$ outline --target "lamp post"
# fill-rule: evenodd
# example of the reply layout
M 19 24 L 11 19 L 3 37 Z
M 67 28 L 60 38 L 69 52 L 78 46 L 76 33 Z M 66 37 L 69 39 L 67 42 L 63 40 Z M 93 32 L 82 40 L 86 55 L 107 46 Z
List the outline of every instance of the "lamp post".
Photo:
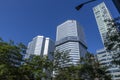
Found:
M 82 8 L 85 4 L 91 3 L 92 2 L 97 0 L 91 0 L 86 2 L 79 4 L 81 5 L 76 6 L 75 8 L 77 11 Z

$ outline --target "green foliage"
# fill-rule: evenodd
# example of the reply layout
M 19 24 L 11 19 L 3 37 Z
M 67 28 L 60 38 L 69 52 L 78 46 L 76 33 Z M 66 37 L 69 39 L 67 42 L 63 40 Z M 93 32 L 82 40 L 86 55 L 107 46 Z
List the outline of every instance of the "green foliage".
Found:
M 65 51 L 61 52 L 58 50 L 57 49 L 54 53 L 53 51 L 54 61 L 45 56 L 41 57 L 39 56 L 31 55 L 31 57 L 27 59 L 23 60 L 22 55 L 23 53 L 24 55 L 26 51 L 26 47 L 24 44 L 20 43 L 16 45 L 15 44 L 13 41 L 7 42 L 6 42 L 2 40 L 0 42 L 0 80 L 39 80 L 43 79 L 48 80 L 54 79 L 52 80 L 83 80 L 87 79 L 90 80 L 94 80 L 96 77 L 100 79 L 110 80 L 112 79 L 109 79 L 108 75 L 106 75 L 105 69 L 101 68 L 97 62 L 95 60 L 93 55 L 88 53 L 86 55 L 84 58 L 81 58 L 80 64 L 72 65 L 74 64 L 70 63 L 72 59 L 70 59 L 69 55 L 69 51 Z M 55 74 L 53 76 L 52 74 L 54 70 Z M 24 64 L 19 64 L 22 62 Z
M 61 51 L 61 52 L 58 50 L 57 50 L 53 53 L 54 57 L 53 67 L 54 75 L 53 73 L 54 77 L 55 75 L 54 80 L 63 80 L 69 78 L 68 74 L 67 76 L 68 70 L 68 68 L 67 68 L 69 65 L 70 59 L 69 55 L 69 51 Z M 66 74 L 66 75 L 65 76 L 65 74 Z
M 68 51 L 64 51 L 60 52 L 61 51 L 57 50 L 54 52 L 54 66 L 53 66 L 55 70 L 56 70 L 63 67 L 67 66 L 67 65 L 70 61 L 71 60 L 69 56 L 69 52 Z
M 22 59 L 22 52 L 21 48 L 17 45 L 13 44 L 13 41 L 11 44 L 11 40 L 9 44 L 9 42 L 6 42 L 1 39 L 0 40 L 0 79 L 3 80 L 16 80 L 17 79 L 18 80 L 18 76 L 19 72 L 18 74 L 18 69 L 21 63 Z
M 28 59 L 26 59 L 24 65 L 23 65 L 20 67 L 21 73 L 24 77 L 25 75 L 25 79 L 26 78 L 29 80 L 35 79 L 36 80 L 41 80 L 42 78 L 46 79 L 50 79 L 51 77 L 51 75 L 50 75 L 52 71 L 52 63 L 47 57 L 43 57 L 32 55 L 32 57 Z
M 99 64 L 95 59 L 93 54 L 87 53 L 86 53 L 85 57 L 81 59 L 80 64 L 81 62 L 80 66 L 81 64 L 81 69 L 79 71 L 79 76 L 80 76 L 82 80 L 86 79 L 89 80 L 95 80 L 93 79 L 97 78 L 101 80 L 103 79 L 107 80 L 111 80 L 111 78 L 108 74 L 107 76 L 107 72 L 106 68 L 100 66 Z
M 116 54 L 114 54 L 112 63 L 118 65 L 120 65 L 120 53 Z
M 113 61 L 111 62 L 117 65 L 120 65 L 120 29 L 119 31 L 120 27 L 119 21 L 120 19 L 118 18 L 113 19 L 115 20 L 107 20 L 106 19 L 107 23 L 109 23 L 108 26 L 107 39 L 106 43 L 105 41 L 105 46 L 107 51 L 112 52 L 113 56 Z
M 97 78 L 101 80 L 103 79 L 107 80 L 111 80 L 111 76 L 107 75 L 107 71 L 106 68 L 102 67 L 100 67 L 98 62 L 95 61 L 94 56 L 93 54 L 87 53 L 84 58 L 83 56 L 80 61 L 80 64 L 74 65 L 72 65 L 61 67 L 58 69 L 58 74 L 57 72 L 54 78 L 54 80 L 86 80 L 84 79 L 89 80 L 95 80 L 93 79 Z

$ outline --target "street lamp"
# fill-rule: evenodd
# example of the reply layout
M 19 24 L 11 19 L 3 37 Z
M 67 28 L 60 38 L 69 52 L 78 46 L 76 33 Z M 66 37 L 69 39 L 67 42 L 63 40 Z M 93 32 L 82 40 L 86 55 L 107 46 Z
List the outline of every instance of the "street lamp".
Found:
M 91 0 L 86 2 L 79 4 L 81 5 L 76 6 L 75 8 L 77 11 L 83 7 L 84 5 L 94 1 L 97 1 L 95 0 Z

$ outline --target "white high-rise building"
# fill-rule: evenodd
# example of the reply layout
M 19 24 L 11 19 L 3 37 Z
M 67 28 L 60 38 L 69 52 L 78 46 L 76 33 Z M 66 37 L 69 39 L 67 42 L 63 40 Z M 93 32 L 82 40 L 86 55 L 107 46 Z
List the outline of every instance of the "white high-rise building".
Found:
M 27 53 L 25 57 L 25 58 L 29 58 L 30 55 L 38 55 L 42 56 L 46 55 L 50 58 L 51 58 L 51 54 L 50 56 L 51 52 L 55 51 L 54 50 L 54 43 L 50 38 L 46 38 L 43 36 L 38 36 L 34 37 L 32 41 L 28 43 L 28 45 L 27 52 L 25 53 Z
M 108 27 L 108 22 L 105 22 L 105 20 L 111 20 L 112 19 L 111 15 L 104 2 L 101 3 L 93 8 L 93 10 L 95 17 L 98 27 L 100 34 L 103 44 L 106 42 L 106 34 L 108 31 L 108 29 L 110 25 Z
M 70 51 L 69 54 L 71 61 L 72 59 L 71 64 L 77 64 L 79 61 L 81 56 L 82 58 L 87 52 L 87 47 L 85 41 L 83 30 L 81 26 L 80 26 L 76 20 L 68 20 L 63 23 L 57 26 L 56 42 L 55 45 L 57 50 L 62 51 Z
M 49 59 L 53 59 L 53 53 L 55 48 L 55 44 L 51 39 L 47 37 L 46 39 L 45 37 L 45 43 L 43 55 L 46 56 L 48 56 Z
M 112 63 L 113 58 L 112 57 L 115 52 L 114 51 L 110 52 L 108 52 L 104 49 L 99 49 L 101 50 L 97 50 L 97 55 L 96 56 L 101 66 L 107 66 L 108 67 L 107 72 L 108 70 L 110 75 L 111 73 L 112 80 L 120 80 L 120 67 Z
M 103 44 L 105 44 L 106 41 L 107 43 L 107 39 L 106 35 L 108 31 L 108 28 L 112 26 L 107 24 L 109 24 L 109 21 L 107 22 L 105 22 L 106 20 L 112 20 L 112 17 L 104 2 L 101 3 L 93 8 L 93 10 L 95 17 L 98 27 L 100 34 Z M 115 55 L 116 51 L 111 51 L 107 52 L 105 49 L 107 48 L 103 47 L 105 48 L 100 50 L 97 50 L 97 55 L 96 53 L 97 59 L 99 62 L 101 66 L 107 66 L 108 67 L 107 71 L 111 72 L 108 74 L 111 74 L 112 78 L 112 80 L 119 80 L 120 78 L 119 74 L 120 76 L 120 71 L 119 67 L 111 63 L 113 62 L 110 61 L 114 60 L 112 59 L 114 53 Z

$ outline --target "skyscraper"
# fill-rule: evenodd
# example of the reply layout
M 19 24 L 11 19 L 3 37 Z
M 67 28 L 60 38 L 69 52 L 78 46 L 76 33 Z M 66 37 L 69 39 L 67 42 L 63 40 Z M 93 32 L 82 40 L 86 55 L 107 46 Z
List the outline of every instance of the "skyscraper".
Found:
M 46 56 L 48 56 L 49 59 L 53 59 L 53 54 L 50 53 L 54 52 L 55 46 L 54 40 L 53 42 L 50 38 L 46 37 L 48 38 L 45 38 L 45 42 L 43 55 Z
M 37 36 L 35 37 L 34 37 L 32 41 L 28 43 L 27 53 L 25 57 L 28 58 L 29 58 L 30 55 L 37 55 L 42 56 L 47 55 L 50 59 L 51 57 L 50 53 L 54 51 L 54 43 L 50 38 L 46 38 L 43 36 Z
M 100 34 L 103 44 L 107 41 L 106 36 L 107 31 L 108 33 L 108 29 L 109 27 L 107 22 L 104 21 L 106 20 L 111 20 L 112 19 L 111 15 L 104 2 L 101 3 L 93 8 L 93 10 L 95 17 L 98 27 Z
M 112 0 L 118 11 L 120 14 L 120 0 Z
M 70 58 L 72 59 L 71 63 L 74 64 L 79 63 L 77 62 L 81 59 L 79 58 L 82 57 L 86 54 L 84 53 L 87 53 L 87 47 L 85 41 L 83 30 L 81 26 L 80 26 L 76 20 L 68 20 L 63 23 L 57 26 L 56 42 L 55 44 L 57 50 L 58 49 L 60 51 L 69 51 L 67 50 L 71 51 L 69 53 Z
M 108 28 L 112 26 L 107 24 L 110 22 L 105 22 L 105 20 L 111 20 L 112 19 L 111 15 L 106 6 L 104 2 L 101 3 L 93 8 L 93 10 L 95 17 L 98 27 L 100 34 L 103 44 L 107 41 L 107 35 L 106 35 L 108 31 Z M 97 55 L 96 53 L 97 59 L 99 62 L 101 66 L 107 66 L 108 67 L 107 71 L 111 72 L 108 74 L 111 74 L 112 78 L 112 80 L 119 80 L 120 79 L 120 75 L 119 77 L 120 74 L 120 71 L 118 67 L 119 66 L 117 66 L 113 64 L 112 63 L 113 57 L 112 59 L 113 55 L 114 53 L 115 55 L 116 51 L 111 51 L 107 52 L 104 46 L 104 49 L 97 50 Z
M 105 49 L 99 49 L 101 50 L 97 50 L 97 56 L 96 54 L 97 60 L 98 60 L 100 65 L 103 66 L 108 67 L 107 70 L 107 72 L 108 70 L 110 75 L 111 73 L 112 80 L 120 80 L 120 70 L 119 66 L 117 66 L 112 63 L 113 59 L 113 57 L 112 57 L 114 53 L 114 52 L 110 52 L 112 53 L 106 51 Z M 116 53 L 117 52 L 115 52 L 115 53 Z

